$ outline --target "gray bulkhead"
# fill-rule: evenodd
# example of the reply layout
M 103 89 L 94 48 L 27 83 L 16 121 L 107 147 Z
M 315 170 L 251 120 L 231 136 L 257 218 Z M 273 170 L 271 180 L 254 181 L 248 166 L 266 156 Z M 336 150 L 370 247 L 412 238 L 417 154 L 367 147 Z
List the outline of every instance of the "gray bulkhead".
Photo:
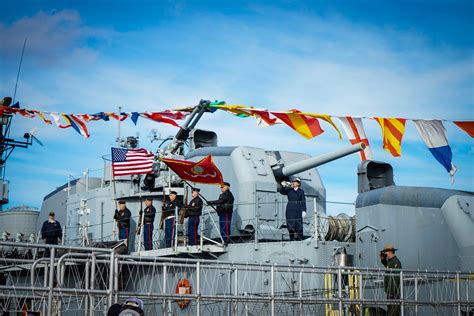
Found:
M 399 186 L 395 186 L 392 180 L 388 186 L 381 185 L 370 188 L 365 181 L 359 181 L 359 194 L 356 201 L 357 234 L 356 238 L 357 244 L 356 266 L 382 267 L 379 257 L 379 253 L 387 243 L 395 244 L 398 250 L 396 253 L 405 269 L 425 269 L 454 271 L 459 270 L 468 271 L 473 269 L 472 263 L 474 259 L 473 234 L 474 224 L 472 212 L 472 205 L 474 201 L 474 193 L 436 188 Z M 375 177 L 379 180 L 385 178 L 382 172 Z M 389 179 L 394 175 L 390 174 Z

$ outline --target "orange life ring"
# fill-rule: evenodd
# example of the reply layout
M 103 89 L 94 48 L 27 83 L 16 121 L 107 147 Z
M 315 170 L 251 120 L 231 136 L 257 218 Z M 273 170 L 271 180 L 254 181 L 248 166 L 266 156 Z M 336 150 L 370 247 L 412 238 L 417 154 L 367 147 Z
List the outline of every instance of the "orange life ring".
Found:
M 176 286 L 176 288 L 175 293 L 180 295 L 191 294 L 191 286 L 189 281 L 185 278 L 179 280 Z M 189 300 L 188 299 L 184 299 L 182 300 L 177 300 L 175 301 L 179 304 L 177 305 L 182 309 L 186 308 L 189 304 Z

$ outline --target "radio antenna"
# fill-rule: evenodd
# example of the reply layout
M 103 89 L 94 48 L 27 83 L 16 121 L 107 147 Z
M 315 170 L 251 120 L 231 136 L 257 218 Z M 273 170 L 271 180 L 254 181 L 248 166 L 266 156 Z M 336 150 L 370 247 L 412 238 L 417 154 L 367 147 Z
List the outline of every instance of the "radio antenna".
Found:
M 26 45 L 27 40 L 26 36 L 24 42 L 24 43 L 21 55 L 19 66 L 18 70 L 17 75 L 14 92 L 13 99 L 12 105 L 13 104 L 15 103 L 17 88 L 20 72 L 22 64 L 22 62 Z

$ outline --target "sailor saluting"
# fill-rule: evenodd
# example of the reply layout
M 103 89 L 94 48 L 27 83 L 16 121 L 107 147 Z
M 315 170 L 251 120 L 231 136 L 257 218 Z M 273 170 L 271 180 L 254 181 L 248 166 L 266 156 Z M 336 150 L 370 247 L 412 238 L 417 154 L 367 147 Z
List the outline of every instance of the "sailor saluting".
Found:
M 294 178 L 291 183 L 291 187 L 288 187 L 286 181 L 282 181 L 282 186 L 280 190 L 281 194 L 287 195 L 288 199 L 288 203 L 286 209 L 286 215 L 287 227 L 289 232 L 289 236 L 291 241 L 296 240 L 303 240 L 303 219 L 306 215 L 306 206 L 305 195 L 304 191 L 300 188 L 301 184 L 301 180 L 298 178 Z

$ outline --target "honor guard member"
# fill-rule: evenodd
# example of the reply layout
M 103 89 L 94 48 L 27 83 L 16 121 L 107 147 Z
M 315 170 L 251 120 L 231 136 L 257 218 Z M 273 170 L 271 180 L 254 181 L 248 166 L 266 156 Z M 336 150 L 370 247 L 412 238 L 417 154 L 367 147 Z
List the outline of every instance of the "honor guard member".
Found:
M 117 224 L 119 231 L 119 239 L 122 240 L 127 240 L 127 250 L 128 248 L 128 243 L 130 228 L 130 224 L 131 214 L 130 210 L 126 207 L 126 204 L 124 200 L 120 200 L 119 202 L 118 200 L 118 210 L 116 209 L 115 211 L 114 218 L 117 222 Z
M 45 221 L 42 226 L 41 230 L 41 234 L 42 238 L 45 242 L 47 244 L 57 245 L 59 240 L 61 240 L 62 236 L 62 230 L 61 226 L 59 222 L 55 220 L 55 213 L 51 211 L 49 214 L 48 220 Z M 45 250 L 45 256 L 49 256 L 50 254 L 50 250 L 49 248 Z
M 281 194 L 287 195 L 288 199 L 286 210 L 286 214 L 287 228 L 289 232 L 289 236 L 291 241 L 296 240 L 303 240 L 303 219 L 306 215 L 306 206 L 305 195 L 304 191 L 300 188 L 301 184 L 301 180 L 298 178 L 294 178 L 291 183 L 291 186 L 288 186 L 286 181 L 281 182 L 282 186 L 280 190 Z
M 147 197 L 145 201 L 146 206 L 144 210 L 143 226 L 144 246 L 145 250 L 153 250 L 153 238 L 154 222 L 156 213 L 156 209 L 152 204 L 152 197 Z M 140 218 L 139 222 L 141 226 L 142 220 L 141 216 L 143 212 L 140 209 Z
M 212 201 L 208 201 L 208 205 L 215 205 L 218 207 L 216 208 L 219 218 L 220 232 L 226 246 L 230 241 L 231 229 L 231 222 L 233 209 L 234 197 L 230 190 L 230 185 L 228 182 L 224 182 L 221 186 L 221 193 L 218 200 Z
M 173 247 L 175 240 L 175 211 L 177 206 L 179 212 L 181 205 L 177 199 L 177 191 L 170 191 L 169 196 L 169 200 L 162 207 L 162 223 L 164 223 L 165 235 L 165 247 Z M 160 228 L 163 226 L 160 224 Z
M 387 299 L 400 299 L 400 276 L 399 272 L 390 272 L 385 275 L 384 280 L 384 286 L 387 297 Z M 401 269 L 402 265 L 400 261 L 395 254 L 396 249 L 397 250 L 393 244 L 386 244 L 380 252 L 380 256 L 381 262 L 385 268 L 390 269 Z M 396 304 L 389 304 L 387 307 L 387 316 L 396 316 L 400 315 L 400 306 L 397 302 Z
M 186 216 L 188 219 L 187 229 L 188 241 L 188 245 L 197 245 L 199 239 L 198 230 L 200 219 L 201 213 L 202 215 L 203 202 L 199 195 L 200 189 L 196 188 L 192 188 L 192 199 L 189 203 L 189 206 L 187 207 Z

